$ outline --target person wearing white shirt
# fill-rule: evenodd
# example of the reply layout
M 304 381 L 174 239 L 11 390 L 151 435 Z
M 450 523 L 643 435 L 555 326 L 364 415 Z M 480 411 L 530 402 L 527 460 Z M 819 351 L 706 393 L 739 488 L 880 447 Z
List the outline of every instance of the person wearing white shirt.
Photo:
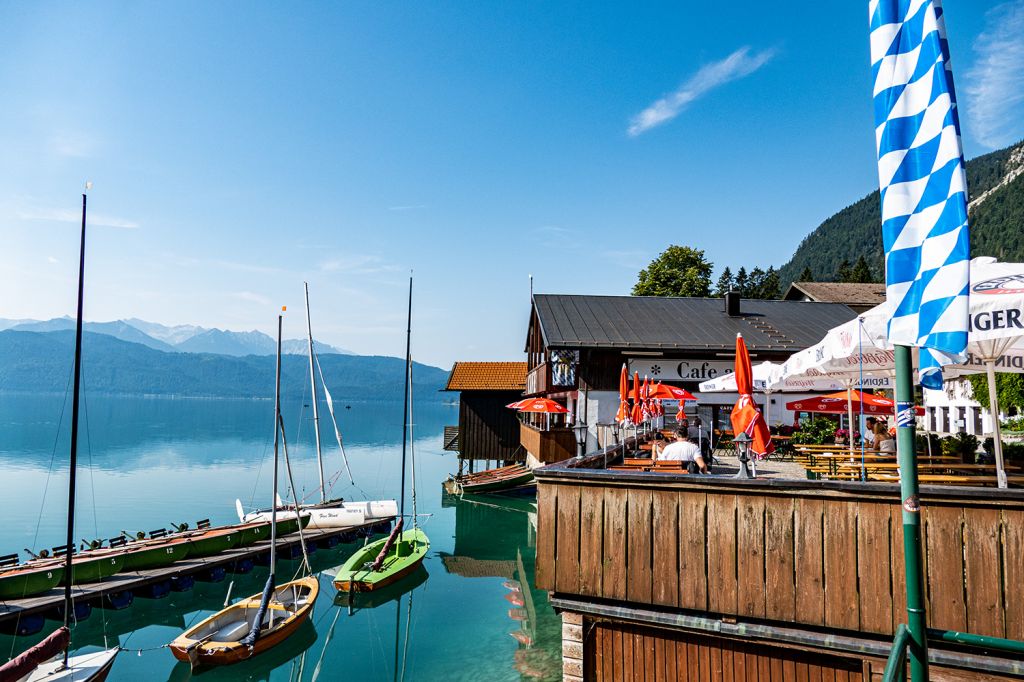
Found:
M 671 460 L 685 462 L 690 473 L 708 473 L 707 467 L 698 444 L 689 439 L 684 431 L 680 430 L 677 435 L 677 439 L 663 449 L 659 458 L 661 460 Z

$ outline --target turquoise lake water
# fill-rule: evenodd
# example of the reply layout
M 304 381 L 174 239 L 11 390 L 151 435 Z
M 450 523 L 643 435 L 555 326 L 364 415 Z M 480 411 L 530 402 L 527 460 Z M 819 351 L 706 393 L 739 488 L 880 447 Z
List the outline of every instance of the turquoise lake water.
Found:
M 309 625 L 271 652 L 250 661 L 193 675 L 186 664 L 178 664 L 166 648 L 135 652 L 167 643 L 189 625 L 222 608 L 231 581 L 233 599 L 260 591 L 268 569 L 257 567 L 248 575 L 230 575 L 221 583 L 196 583 L 194 590 L 157 599 L 137 597 L 132 607 L 117 611 L 97 609 L 73 630 L 74 647 L 85 650 L 116 642 L 127 649 L 117 659 L 110 680 L 394 680 L 505 680 L 560 679 L 561 623 L 548 604 L 545 591 L 532 590 L 535 553 L 536 511 L 533 499 L 486 498 L 444 500 L 440 483 L 458 466 L 453 453 L 442 451 L 443 426 L 457 423 L 457 407 L 427 401 L 417 405 L 414 417 L 419 511 L 432 544 L 422 572 L 387 594 L 383 603 L 358 604 L 351 615 L 344 599 L 337 600 L 328 574 L 321 575 L 321 592 Z M 86 396 L 80 441 L 76 536 L 83 539 L 113 537 L 123 530 L 147 530 L 208 517 L 215 523 L 235 523 L 234 501 L 265 506 L 269 501 L 272 470 L 273 402 Z M 0 554 L 64 544 L 70 402 L 53 395 L 0 395 L 0 515 Z M 401 442 L 401 402 L 339 402 L 339 418 L 357 489 L 341 476 L 331 493 L 351 499 L 383 499 L 397 496 Z M 283 406 L 293 470 L 301 497 L 317 485 L 311 410 L 296 400 Z M 59 624 L 48 619 L 43 632 L 33 637 L 0 636 L 0 661 L 37 641 Z M 339 565 L 357 546 L 349 544 L 312 554 L 316 572 Z M 323 429 L 327 476 L 334 476 L 342 466 L 329 426 Z M 512 583 L 523 584 L 525 605 L 510 601 Z M 280 562 L 279 580 L 292 576 L 299 562 Z M 322 407 L 322 425 L 329 421 Z

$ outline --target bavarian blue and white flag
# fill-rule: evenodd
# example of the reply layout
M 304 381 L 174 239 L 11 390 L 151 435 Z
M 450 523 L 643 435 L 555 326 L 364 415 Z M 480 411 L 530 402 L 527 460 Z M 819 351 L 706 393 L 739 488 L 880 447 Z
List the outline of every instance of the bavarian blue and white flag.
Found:
M 965 359 L 968 331 L 969 249 L 967 213 L 967 192 L 957 107 L 940 0 L 870 0 L 870 38 L 874 91 L 874 113 L 881 198 L 882 225 L 886 264 L 886 296 L 896 307 L 888 328 L 891 343 L 920 347 L 920 383 L 929 388 L 942 388 L 941 366 Z

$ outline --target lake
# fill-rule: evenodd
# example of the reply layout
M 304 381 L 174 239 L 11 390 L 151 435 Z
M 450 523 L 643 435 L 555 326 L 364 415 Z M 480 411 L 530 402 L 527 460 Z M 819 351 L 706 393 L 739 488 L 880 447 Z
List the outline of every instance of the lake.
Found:
M 458 407 L 425 401 L 416 405 L 414 419 L 418 512 L 432 545 L 421 574 L 412 576 L 378 603 L 356 603 L 351 615 L 345 599 L 337 599 L 329 574 L 321 574 L 321 592 L 309 624 L 272 652 L 238 665 L 199 673 L 200 680 L 508 680 L 561 678 L 561 625 L 544 592 L 527 588 L 534 583 L 536 512 L 534 499 L 444 499 L 441 483 L 458 465 L 454 454 L 442 451 L 443 426 L 457 423 Z M 269 401 L 86 396 L 81 421 L 76 536 L 83 540 L 210 518 L 215 524 L 236 522 L 235 498 L 249 506 L 269 504 L 273 455 L 273 403 Z M 0 475 L 2 479 L 0 554 L 64 544 L 71 402 L 60 395 L 0 395 Z M 186 664 L 178 664 L 167 649 L 154 649 L 223 606 L 231 582 L 232 600 L 261 591 L 268 569 L 258 567 L 246 575 L 230 575 L 222 583 L 197 583 L 193 590 L 157 599 L 139 598 L 123 611 L 97 609 L 73 630 L 74 647 L 85 650 L 117 642 L 126 649 L 117 659 L 109 680 L 184 680 L 193 677 Z M 325 406 L 321 410 L 326 476 L 336 481 L 331 494 L 354 500 L 396 498 L 399 486 L 402 406 L 401 401 L 337 402 L 339 420 L 356 487 L 345 477 Z M 318 485 L 310 407 L 292 400 L 282 406 L 294 476 L 301 498 Z M 349 543 L 311 555 L 314 571 L 325 571 L 340 564 L 357 546 Z M 59 624 L 49 619 L 41 634 L 31 637 L 0 636 L 0 661 L 34 643 Z M 298 562 L 280 562 L 279 580 L 287 579 L 298 569 Z M 514 584 L 523 584 L 525 605 L 510 602 Z

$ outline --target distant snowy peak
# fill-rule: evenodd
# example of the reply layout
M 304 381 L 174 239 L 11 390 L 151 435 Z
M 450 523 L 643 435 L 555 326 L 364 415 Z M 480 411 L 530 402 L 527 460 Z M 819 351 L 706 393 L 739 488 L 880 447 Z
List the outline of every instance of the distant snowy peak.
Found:
M 208 330 L 203 327 L 192 325 L 167 326 L 134 318 L 131 318 L 123 321 L 152 337 L 174 346 Z
M 258 331 L 239 332 L 217 329 L 209 329 L 194 325 L 168 326 L 134 318 L 109 322 L 87 322 L 83 325 L 85 330 L 140 344 L 165 352 L 184 352 L 207 353 L 240 357 L 250 355 L 273 355 L 276 351 L 276 341 L 268 335 Z M 0 319 L 0 329 L 42 332 L 75 329 L 75 320 L 67 316 L 44 321 Z M 304 355 L 308 354 L 308 341 L 304 339 L 283 340 L 282 349 L 283 354 Z M 316 351 L 320 354 L 332 354 L 355 355 L 355 353 L 315 340 Z

